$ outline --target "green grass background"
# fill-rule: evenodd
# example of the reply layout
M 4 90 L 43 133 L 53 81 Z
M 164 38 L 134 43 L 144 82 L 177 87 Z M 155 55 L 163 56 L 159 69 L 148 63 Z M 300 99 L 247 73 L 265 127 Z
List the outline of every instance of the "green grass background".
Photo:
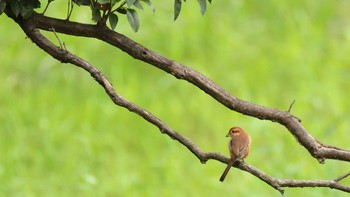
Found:
M 189 151 L 177 142 L 162 134 L 154 127 L 141 118 L 120 107 L 114 106 L 101 87 L 83 70 L 53 59 L 34 45 L 12 20 L 1 14 L 0 21 L 0 65 L 0 196 L 230 196 L 281 196 L 278 192 L 248 173 L 235 169 L 231 170 L 224 183 L 217 181 L 226 165 L 215 161 L 209 161 L 204 165 Z M 201 17 L 197 1 L 187 1 L 178 20 L 173 22 L 173 2 L 153 2 L 156 8 L 155 15 L 149 8 L 139 12 L 142 27 L 138 33 L 133 33 L 125 17 L 121 17 L 116 30 L 155 51 L 201 72 L 237 97 L 250 102 L 286 111 L 292 101 L 297 100 L 291 112 L 302 119 L 302 123 L 310 133 L 323 143 L 349 149 L 350 111 L 349 93 L 350 87 L 350 3 L 346 1 L 309 0 L 305 1 L 236 1 L 213 1 L 205 15 Z M 231 126 L 240 125 L 252 136 L 252 151 L 246 162 L 277 178 L 288 179 L 333 179 L 349 171 L 349 163 L 329 160 L 322 166 L 303 149 L 285 128 L 272 122 L 259 120 L 230 111 L 197 88 L 142 62 L 137 61 L 120 51 L 97 40 L 59 35 L 68 49 L 97 66 L 111 81 L 119 94 L 152 112 L 170 126 L 193 141 L 204 151 L 219 152 L 228 155 L 226 133 Z M 347 196 L 346 193 L 324 188 L 286 189 L 285 196 Z M 65 1 L 54 1 L 48 11 L 49 15 L 64 18 L 66 10 Z M 89 11 L 85 8 L 75 8 L 72 19 L 90 23 Z M 54 43 L 59 44 L 52 33 L 45 33 Z M 349 178 L 342 183 L 350 185 Z

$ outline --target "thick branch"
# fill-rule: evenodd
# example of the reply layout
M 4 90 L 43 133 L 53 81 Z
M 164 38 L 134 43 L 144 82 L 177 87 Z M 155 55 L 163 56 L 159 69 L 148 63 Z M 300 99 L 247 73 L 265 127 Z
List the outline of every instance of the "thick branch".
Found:
M 222 103 L 231 103 L 229 108 L 236 110 L 243 113 L 264 119 L 268 119 L 273 121 L 278 120 L 286 126 L 293 134 L 298 139 L 299 134 L 293 132 L 303 132 L 307 134 L 309 139 L 312 139 L 311 146 L 315 146 L 316 142 L 320 147 L 315 148 L 330 148 L 328 150 L 344 151 L 344 156 L 335 159 L 346 160 L 348 152 L 332 147 L 324 146 L 313 139 L 297 121 L 299 127 L 294 128 L 296 118 L 287 113 L 259 106 L 242 101 L 232 96 L 201 74 L 191 69 L 160 56 L 144 48 L 136 43 L 121 35 L 100 27 L 101 35 L 99 34 L 96 26 L 75 24 L 80 27 L 71 27 L 67 29 L 79 29 L 79 31 L 87 32 L 86 36 L 96 36 L 103 40 L 111 40 L 122 47 L 126 47 L 123 50 L 136 53 L 140 50 L 145 59 L 151 58 L 151 62 L 155 64 L 162 62 L 172 70 L 171 74 L 175 76 L 180 76 L 192 83 L 199 86 L 202 89 Z M 104 89 L 114 103 L 131 111 L 139 115 L 159 128 L 161 132 L 178 141 L 186 147 L 203 163 L 210 159 L 218 160 L 225 163 L 229 163 L 229 159 L 218 153 L 206 153 L 202 151 L 193 143 L 187 138 L 176 132 L 151 113 L 120 96 L 114 89 L 111 84 L 96 67 L 66 50 L 56 46 L 40 33 L 36 26 L 40 23 L 39 27 L 49 30 L 53 28 L 55 31 L 66 33 L 62 27 L 66 24 L 72 25 L 71 22 L 49 19 L 49 21 L 57 23 L 56 25 L 42 27 L 44 24 L 49 25 L 40 20 L 44 17 L 39 15 L 28 20 L 24 20 L 15 17 L 8 13 L 6 13 L 18 23 L 29 38 L 38 46 L 52 56 L 62 62 L 73 64 L 86 70 Z M 318 180 L 314 181 L 308 180 L 282 180 L 276 179 L 243 162 L 239 161 L 233 165 L 254 175 L 282 193 L 284 192 L 283 187 L 329 187 L 350 193 L 350 187 L 340 184 L 339 181 L 347 177 L 349 173 L 331 181 Z M 241 105 L 246 106 L 252 114 L 245 113 L 245 108 L 241 109 Z M 132 45 L 125 45 L 120 42 L 124 41 Z M 109 35 L 114 39 L 106 39 Z M 133 45 L 136 48 L 132 49 Z M 157 66 L 162 68 L 164 66 Z
M 293 116 L 288 112 L 281 111 L 274 109 L 261 106 L 241 100 L 231 95 L 219 86 L 200 73 L 192 69 L 160 55 L 144 47 L 121 34 L 111 31 L 105 26 L 100 26 L 83 24 L 56 19 L 37 14 L 34 14 L 33 21 L 36 27 L 49 31 L 53 28 L 58 32 L 72 35 L 97 38 L 106 42 L 124 51 L 135 58 L 148 63 L 157 67 L 180 79 L 183 79 L 193 84 L 202 90 L 227 107 L 240 113 L 262 119 L 269 120 L 280 123 L 286 127 L 301 145 L 305 147 L 313 157 L 317 158 L 322 164 L 325 159 L 332 159 L 350 161 L 350 151 L 337 148 L 325 145 L 319 142 L 312 136 L 308 132 L 301 124 L 299 119 Z

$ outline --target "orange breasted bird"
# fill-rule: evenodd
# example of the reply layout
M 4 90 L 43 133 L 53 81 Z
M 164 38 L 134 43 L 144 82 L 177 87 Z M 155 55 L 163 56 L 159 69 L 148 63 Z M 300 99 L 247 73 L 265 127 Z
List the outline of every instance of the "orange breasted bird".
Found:
M 248 156 L 250 150 L 250 146 L 251 140 L 249 136 L 242 128 L 238 127 L 232 127 L 229 131 L 229 133 L 225 136 L 227 137 L 231 137 L 231 139 L 228 144 L 228 146 L 230 154 L 231 159 L 221 177 L 220 176 L 220 181 L 223 182 L 227 174 L 231 168 L 234 163 L 238 160 L 242 160 Z

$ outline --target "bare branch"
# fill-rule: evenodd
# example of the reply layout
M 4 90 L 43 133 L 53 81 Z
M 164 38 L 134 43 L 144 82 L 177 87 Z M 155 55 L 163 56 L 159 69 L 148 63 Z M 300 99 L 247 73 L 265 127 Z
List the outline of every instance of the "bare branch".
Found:
M 350 187 L 348 186 L 343 185 L 338 182 L 334 180 L 278 180 L 278 184 L 282 187 L 302 187 L 300 188 L 307 187 L 325 187 L 335 189 L 346 192 L 350 193 Z
M 218 160 L 224 163 L 228 163 L 229 159 L 219 153 L 205 153 L 190 140 L 172 129 L 158 118 L 151 113 L 124 98 L 117 93 L 108 80 L 98 69 L 86 61 L 76 56 L 68 51 L 56 46 L 40 33 L 37 27 L 48 30 L 53 27 L 57 32 L 83 36 L 96 37 L 118 47 L 133 56 L 158 67 L 181 79 L 184 79 L 195 85 L 229 108 L 236 111 L 262 119 L 267 119 L 272 121 L 276 121 L 286 126 L 299 142 L 316 158 L 323 162 L 324 158 L 350 161 L 350 152 L 334 147 L 321 144 L 315 139 L 305 130 L 297 119 L 287 112 L 283 112 L 273 109 L 260 106 L 243 101 L 231 95 L 201 74 L 191 69 L 159 55 L 149 50 L 120 34 L 111 31 L 106 28 L 97 27 L 92 25 L 86 25 L 53 19 L 36 14 L 28 20 L 14 17 L 10 13 L 6 13 L 18 23 L 29 38 L 39 47 L 55 58 L 64 63 L 70 63 L 82 68 L 91 74 L 91 75 L 105 90 L 113 102 L 117 105 L 125 108 L 139 115 L 149 122 L 158 127 L 161 132 L 178 141 L 186 147 L 203 163 L 210 159 Z M 283 187 L 327 187 L 350 193 L 350 187 L 340 184 L 339 181 L 350 175 L 350 172 L 333 180 L 293 180 L 277 179 L 270 176 L 250 165 L 239 160 L 232 166 L 246 171 L 260 179 L 283 194 Z M 75 25 L 73 29 L 71 25 Z
M 337 182 L 338 182 L 344 179 L 349 176 L 350 176 L 350 172 L 349 172 L 345 174 L 340 176 L 341 177 L 339 177 L 335 179 L 333 180 Z
M 97 38 L 106 42 L 124 51 L 133 57 L 140 60 L 155 66 L 163 70 L 179 79 L 185 80 L 193 84 L 230 109 L 246 115 L 255 117 L 261 119 L 277 122 L 285 126 L 301 145 L 305 147 L 313 157 L 317 159 L 321 163 L 323 163 L 325 159 L 333 159 L 337 160 L 350 161 L 350 151 L 322 144 L 311 135 L 309 133 L 301 124 L 299 119 L 295 117 L 288 112 L 279 111 L 279 110 L 258 105 L 241 100 L 230 94 L 212 81 L 200 73 L 192 69 L 160 55 L 144 47 L 125 36 L 108 29 L 106 26 L 89 25 L 46 17 L 35 13 L 32 18 L 33 22 L 37 28 L 50 31 L 52 27 L 58 32 L 72 35 Z

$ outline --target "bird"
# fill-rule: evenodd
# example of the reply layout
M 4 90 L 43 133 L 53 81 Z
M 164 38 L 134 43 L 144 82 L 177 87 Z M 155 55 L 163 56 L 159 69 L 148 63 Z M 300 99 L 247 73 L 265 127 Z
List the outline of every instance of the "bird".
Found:
M 251 138 L 250 137 L 242 128 L 238 127 L 232 127 L 229 131 L 226 137 L 231 137 L 231 139 L 228 143 L 228 146 L 230 154 L 231 159 L 221 177 L 220 176 L 220 181 L 223 182 L 227 174 L 231 168 L 231 167 L 236 161 L 241 159 L 241 160 L 245 159 L 248 155 L 250 151 Z

